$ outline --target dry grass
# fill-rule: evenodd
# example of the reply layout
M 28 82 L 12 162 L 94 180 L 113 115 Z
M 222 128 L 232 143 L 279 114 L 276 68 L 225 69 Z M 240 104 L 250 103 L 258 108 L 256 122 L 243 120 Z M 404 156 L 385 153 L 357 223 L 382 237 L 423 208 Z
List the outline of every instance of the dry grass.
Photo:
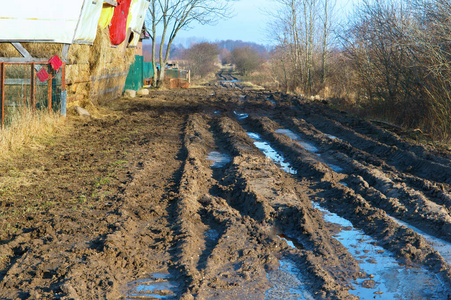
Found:
M 41 141 L 50 137 L 56 133 L 68 129 L 65 124 L 65 118 L 62 117 L 57 113 L 45 111 L 37 111 L 33 114 L 29 109 L 25 109 L 16 115 L 9 126 L 0 131 L 0 159 L 6 159 L 13 156 L 23 149 L 36 147 L 40 147 Z

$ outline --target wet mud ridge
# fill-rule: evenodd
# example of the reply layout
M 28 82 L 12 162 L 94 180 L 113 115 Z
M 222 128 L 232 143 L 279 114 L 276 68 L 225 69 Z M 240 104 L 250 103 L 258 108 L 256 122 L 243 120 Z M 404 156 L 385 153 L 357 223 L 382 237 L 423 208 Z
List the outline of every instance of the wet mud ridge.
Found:
M 147 98 L 112 101 L 108 107 L 110 114 L 100 119 L 83 120 L 71 119 L 71 130 L 11 159 L 1 162 L 0 189 L 0 299 L 403 299 L 451 299 L 451 155 L 410 142 L 373 124 L 330 109 L 324 104 L 278 93 L 241 89 L 226 73 L 218 85 L 204 88 L 155 92 Z

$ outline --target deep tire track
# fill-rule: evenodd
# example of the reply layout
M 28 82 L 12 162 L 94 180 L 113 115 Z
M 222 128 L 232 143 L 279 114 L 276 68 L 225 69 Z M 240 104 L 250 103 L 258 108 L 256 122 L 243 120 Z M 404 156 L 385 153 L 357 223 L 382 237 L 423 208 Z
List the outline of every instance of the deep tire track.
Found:
M 305 150 L 300 151 L 298 146 L 288 137 L 278 134 L 273 130 L 279 126 L 269 119 L 264 118 L 255 118 L 248 124 L 253 124 L 256 129 L 284 153 L 291 153 L 290 157 L 294 164 L 307 172 L 297 172 L 300 178 L 309 178 L 314 189 L 320 189 L 324 191 L 316 193 L 315 201 L 321 202 L 330 210 L 353 222 L 354 225 L 379 241 L 384 248 L 394 253 L 406 263 L 412 262 L 419 265 L 423 265 L 433 272 L 438 272 L 449 288 L 451 284 L 449 277 L 451 273 L 451 268 L 435 250 L 431 248 L 423 238 L 412 230 L 398 225 L 388 217 L 383 210 L 372 207 L 365 199 L 358 195 L 351 189 L 329 178 L 337 178 L 333 170 L 317 161 L 310 164 L 309 154 Z

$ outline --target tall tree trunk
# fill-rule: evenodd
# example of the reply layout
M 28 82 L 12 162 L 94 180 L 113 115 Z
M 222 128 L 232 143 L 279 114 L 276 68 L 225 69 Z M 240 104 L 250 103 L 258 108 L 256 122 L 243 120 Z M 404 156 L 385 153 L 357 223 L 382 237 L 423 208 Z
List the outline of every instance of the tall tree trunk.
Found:
M 308 46 L 309 44 L 307 55 L 307 69 L 308 83 L 307 90 L 310 95 L 312 92 L 312 82 L 313 54 L 313 46 L 314 30 L 315 26 L 314 22 L 315 0 L 310 0 L 309 11 L 309 21 L 308 19 L 309 26 L 308 24 L 309 29 L 308 34 Z
M 163 30 L 163 34 L 161 40 L 159 51 L 159 56 L 160 70 L 158 80 L 158 86 L 162 86 L 165 77 L 165 73 L 166 61 L 163 55 L 164 46 L 166 34 L 166 31 L 167 25 L 165 25 L 165 29 Z
M 324 26 L 322 51 L 322 55 L 321 64 L 322 64 L 321 71 L 321 82 L 322 86 L 325 82 L 326 78 L 326 55 L 327 51 L 328 35 L 328 25 L 329 21 L 328 8 L 328 0 L 324 0 L 324 20 L 323 22 Z
M 158 77 L 156 63 L 156 21 L 152 22 L 152 38 L 151 36 L 152 44 L 152 64 L 153 74 L 152 87 L 157 87 L 157 83 Z M 155 20 L 155 14 L 153 17 L 153 20 Z M 154 10 L 155 12 L 155 8 L 154 6 Z M 155 1 L 154 4 L 155 6 Z

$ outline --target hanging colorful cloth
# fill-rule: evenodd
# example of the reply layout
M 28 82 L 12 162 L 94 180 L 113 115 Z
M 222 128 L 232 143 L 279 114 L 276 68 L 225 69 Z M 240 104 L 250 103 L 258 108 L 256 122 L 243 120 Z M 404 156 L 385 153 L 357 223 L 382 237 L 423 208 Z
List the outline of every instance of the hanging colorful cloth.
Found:
M 118 45 L 125 41 L 127 28 L 126 27 L 127 23 L 127 19 L 130 7 L 131 0 L 121 0 L 123 1 L 118 1 L 118 5 L 115 7 L 114 12 L 109 30 L 110 36 L 110 40 L 112 45 Z
M 62 66 L 62 62 L 60 58 L 56 55 L 52 56 L 49 60 L 49 62 L 54 70 L 58 71 L 61 66 Z
M 99 21 L 99 26 L 103 29 L 104 29 L 110 25 L 114 12 L 115 7 L 109 4 L 104 3 Z
M 47 71 L 43 68 L 36 74 L 36 75 L 41 82 L 42 82 L 46 81 L 49 77 L 49 75 Z

